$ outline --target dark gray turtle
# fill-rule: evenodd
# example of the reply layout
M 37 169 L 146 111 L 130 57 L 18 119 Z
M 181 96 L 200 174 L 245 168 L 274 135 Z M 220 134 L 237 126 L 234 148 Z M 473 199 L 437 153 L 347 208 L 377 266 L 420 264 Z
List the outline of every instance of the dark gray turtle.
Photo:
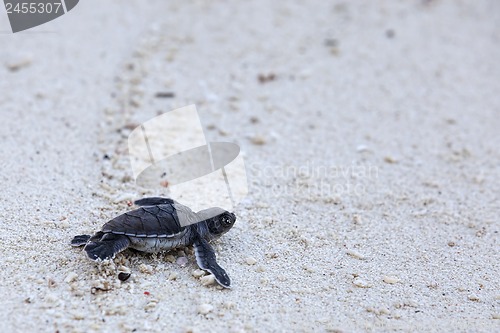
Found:
M 134 201 L 140 208 L 123 214 L 111 220 L 104 225 L 101 230 L 93 235 L 79 235 L 72 238 L 71 245 L 76 247 L 85 245 L 84 249 L 90 259 L 95 260 L 111 259 L 118 253 L 128 248 L 151 253 L 190 245 L 194 246 L 198 266 L 202 269 L 212 273 L 219 284 L 226 288 L 230 288 L 230 279 L 223 268 L 217 264 L 214 249 L 210 246 L 209 242 L 225 233 L 232 227 L 236 220 L 235 215 L 220 208 L 211 208 L 195 213 L 191 209 L 168 198 L 151 197 Z

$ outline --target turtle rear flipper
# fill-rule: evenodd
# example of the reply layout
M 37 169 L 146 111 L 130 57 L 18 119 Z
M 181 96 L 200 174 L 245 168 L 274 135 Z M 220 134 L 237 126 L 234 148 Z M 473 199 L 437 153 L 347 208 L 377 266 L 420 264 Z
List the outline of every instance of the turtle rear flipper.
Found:
M 175 201 L 169 198 L 157 197 L 149 197 L 141 199 L 135 201 L 134 204 L 140 206 L 151 206 L 169 204 L 173 204 L 176 202 Z
M 198 266 L 202 269 L 207 271 L 214 275 L 215 280 L 222 286 L 226 288 L 230 288 L 230 278 L 222 267 L 220 267 L 216 261 L 216 257 L 215 252 L 208 242 L 203 238 L 198 236 L 195 240 L 193 244 L 194 244 L 195 253 Z
M 71 241 L 71 245 L 75 247 L 83 246 L 84 245 L 88 242 L 91 237 L 90 235 L 76 235 Z
M 112 259 L 118 253 L 126 249 L 130 245 L 130 241 L 128 237 L 124 235 L 120 235 L 109 233 L 105 233 L 100 240 L 95 240 L 91 239 L 86 245 L 84 249 L 91 260 L 95 260 L 102 259 L 100 260 Z

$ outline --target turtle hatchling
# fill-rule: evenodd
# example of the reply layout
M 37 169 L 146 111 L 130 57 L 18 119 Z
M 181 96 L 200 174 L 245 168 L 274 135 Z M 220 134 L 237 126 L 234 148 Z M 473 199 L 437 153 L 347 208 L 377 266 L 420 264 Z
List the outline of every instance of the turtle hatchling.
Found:
M 219 284 L 226 288 L 230 288 L 230 279 L 224 269 L 217 264 L 215 253 L 209 242 L 219 237 L 228 231 L 234 224 L 236 220 L 236 215 L 221 208 L 216 207 L 194 212 L 189 208 L 169 198 L 151 197 L 134 201 L 140 208 L 123 214 L 107 222 L 102 229 L 93 235 L 79 235 L 74 237 L 71 242 L 72 247 L 83 246 L 88 257 L 93 261 L 112 259 L 118 253 L 128 248 L 150 253 L 193 245 L 195 250 L 196 260 L 199 267 L 211 273 Z

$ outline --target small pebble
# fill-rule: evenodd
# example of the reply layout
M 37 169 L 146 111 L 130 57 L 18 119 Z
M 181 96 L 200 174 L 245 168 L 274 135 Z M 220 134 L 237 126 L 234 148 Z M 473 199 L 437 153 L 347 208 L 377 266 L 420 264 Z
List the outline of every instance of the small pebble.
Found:
M 381 308 L 377 309 L 372 307 L 367 307 L 366 310 L 368 312 L 375 313 L 373 314 L 379 315 L 390 314 L 390 312 L 389 310 L 385 308 Z
M 469 295 L 468 298 L 471 302 L 472 301 L 479 302 L 480 300 L 478 296 L 476 295 Z
M 91 283 L 91 292 L 92 294 L 96 294 L 99 291 L 107 291 L 111 290 L 111 286 L 109 281 L 103 280 L 93 280 Z
M 56 225 L 62 229 L 67 229 L 71 226 L 67 221 L 63 221 L 59 223 Z
M 144 264 L 140 264 L 142 265 L 139 265 L 139 271 L 142 273 L 150 274 L 154 271 L 153 270 L 152 266 Z
M 258 76 L 258 80 L 261 84 L 266 83 L 272 81 L 274 81 L 276 78 L 276 74 L 272 73 L 267 73 L 269 74 L 259 74 Z
M 390 311 L 386 308 L 382 308 L 378 309 L 378 314 L 382 315 L 386 314 L 384 315 L 389 315 L 390 313 Z
M 45 301 L 50 304 L 56 303 L 59 299 L 59 297 L 52 293 L 48 293 L 50 294 L 45 295 Z
M 260 273 L 265 271 L 265 270 L 264 266 L 258 266 L 256 270 L 257 272 L 261 272 Z
M 492 319 L 494 319 L 499 320 L 500 318 L 500 313 L 495 313 L 493 314 L 492 315 Z
M 419 305 L 416 301 L 412 300 L 410 300 L 406 302 L 407 305 L 411 307 L 417 308 Z
M 168 279 L 171 280 L 176 280 L 178 276 L 179 275 L 175 272 L 171 272 L 169 275 Z
M 361 288 L 370 288 L 373 286 L 366 281 L 360 278 L 356 278 L 353 280 L 353 284 L 358 287 Z
M 213 275 L 211 273 L 210 275 L 206 275 L 204 276 L 200 279 L 203 286 L 207 286 L 211 285 L 215 283 L 215 279 Z
M 231 309 L 235 308 L 236 304 L 233 302 L 229 301 L 225 301 L 222 305 L 225 309 Z
M 198 306 L 198 313 L 204 315 L 205 315 L 209 313 L 213 310 L 214 307 L 210 304 L 200 304 L 202 305 Z
M 432 282 L 428 283 L 427 287 L 433 289 L 437 289 L 438 287 L 438 283 L 436 282 Z
M 7 257 L 3 260 L 8 263 L 12 263 L 17 261 L 16 258 L 12 257 Z
M 393 276 L 384 276 L 383 281 L 384 282 L 390 284 L 394 284 L 399 282 L 400 281 L 397 277 Z
M 73 315 L 73 319 L 77 320 L 81 320 L 85 319 L 86 316 L 85 315 L 83 312 L 74 312 Z
M 103 315 L 108 316 L 118 315 L 122 316 L 128 313 L 127 310 L 127 306 L 123 304 L 109 304 L 103 312 Z M 98 330 L 101 331 L 103 330 Z
M 73 294 L 78 297 L 84 296 L 85 294 L 86 293 L 82 290 L 75 290 Z
M 51 278 L 49 278 L 47 284 L 48 282 L 48 286 L 51 288 L 53 288 L 57 286 L 57 283 Z
M 179 257 L 178 259 L 177 257 L 176 263 L 182 267 L 186 266 L 188 262 L 188 259 L 185 257 Z
M 369 151 L 369 150 L 368 146 L 364 145 L 358 145 L 356 148 L 357 152 L 361 153 L 364 152 Z
M 266 141 L 262 136 L 254 136 L 251 138 L 251 142 L 256 145 L 263 145 L 267 142 Z
M 175 97 L 175 93 L 170 91 L 166 92 L 157 92 L 155 95 L 156 98 L 173 98 Z
M 146 311 L 150 311 L 152 310 L 157 306 L 158 302 L 157 300 L 152 300 L 146 304 L 144 308 Z
M 129 268 L 125 266 L 121 265 L 116 269 L 120 272 L 129 273 L 131 272 Z
M 128 123 L 123 126 L 124 129 L 133 130 L 141 125 L 138 123 Z
M 193 271 L 192 274 L 195 278 L 198 278 L 205 275 L 206 273 L 205 271 L 200 269 L 197 269 Z
M 168 255 L 166 255 L 165 258 L 168 262 L 173 263 L 176 261 L 174 256 L 170 254 Z
M 396 158 L 389 156 L 385 156 L 384 158 L 384 162 L 391 164 L 394 164 L 398 162 Z
M 393 29 L 389 29 L 387 30 L 386 30 L 385 34 L 387 38 L 391 39 L 392 38 L 395 36 L 395 33 Z
M 348 249 L 347 254 L 350 256 L 357 259 L 361 260 L 365 260 L 366 258 L 366 256 L 354 250 L 349 250 Z
M 30 66 L 32 62 L 31 58 L 29 58 L 25 57 L 27 58 L 22 58 L 19 60 L 10 62 L 5 64 L 6 68 L 10 71 L 12 72 L 16 72 L 23 68 L 29 67 Z
M 70 272 L 66 277 L 63 282 L 70 283 L 74 281 L 78 278 L 78 274 L 77 274 L 74 272 Z
M 251 257 L 247 257 L 245 260 L 248 265 L 253 265 L 257 263 L 257 260 L 255 258 Z
M 118 275 L 118 279 L 123 282 L 127 281 L 130 278 L 131 274 L 132 273 L 123 272 L 119 272 Z
M 315 273 L 316 271 L 316 269 L 310 265 L 303 265 L 302 268 L 306 271 L 310 273 Z
M 134 99 L 130 99 L 129 101 L 129 105 L 136 108 L 139 108 L 141 105 L 138 101 Z

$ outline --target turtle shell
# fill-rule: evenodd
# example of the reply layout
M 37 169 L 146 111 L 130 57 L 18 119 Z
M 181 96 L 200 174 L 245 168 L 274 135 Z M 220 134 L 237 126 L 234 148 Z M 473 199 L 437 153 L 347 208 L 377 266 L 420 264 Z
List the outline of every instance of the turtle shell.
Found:
M 163 204 L 152 206 L 144 206 L 132 211 L 123 214 L 107 222 L 102 228 L 102 232 L 125 235 L 134 237 L 145 238 L 171 238 L 183 233 L 188 225 L 199 222 L 199 217 L 189 208 L 178 203 L 172 204 Z

